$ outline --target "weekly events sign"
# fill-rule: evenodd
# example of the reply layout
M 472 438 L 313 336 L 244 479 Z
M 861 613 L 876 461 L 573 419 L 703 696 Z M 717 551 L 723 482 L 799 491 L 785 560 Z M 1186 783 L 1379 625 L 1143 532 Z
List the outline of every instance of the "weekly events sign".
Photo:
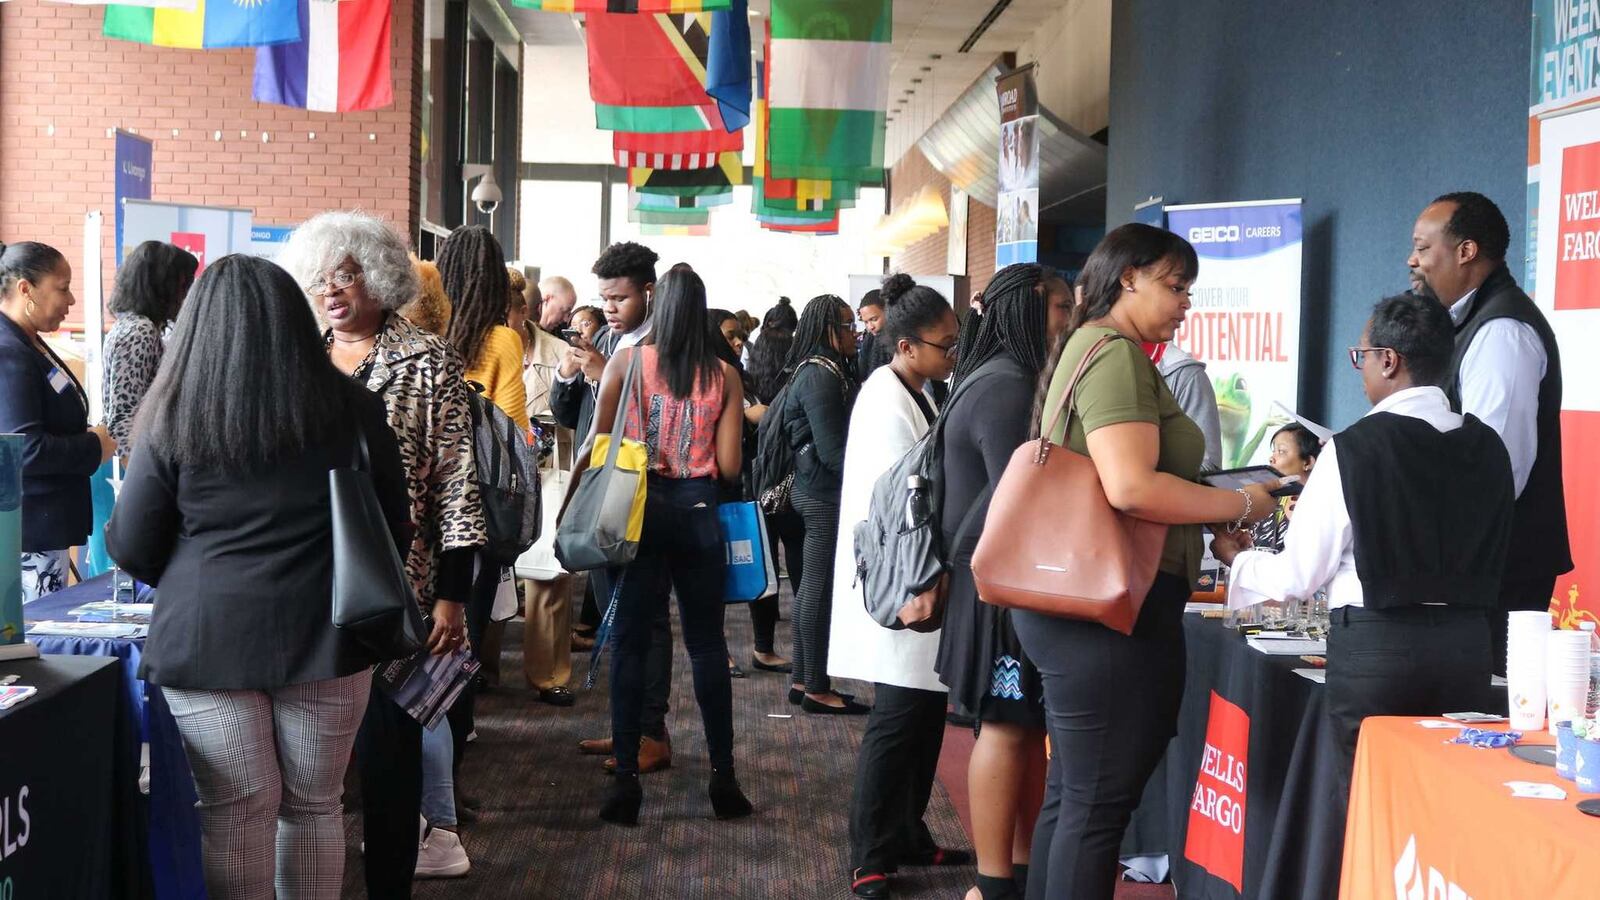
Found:
M 1593 447 L 1600 445 L 1600 354 L 1594 353 L 1594 337 L 1600 334 L 1600 104 L 1591 103 L 1578 110 L 1545 114 L 1538 122 L 1537 241 L 1532 247 L 1539 289 L 1534 298 L 1554 331 L 1558 342 L 1563 384 L 1562 421 L 1563 473 L 1570 539 L 1576 570 L 1558 579 L 1552 605 L 1564 626 L 1574 628 L 1581 619 L 1596 620 L 1600 611 L 1600 477 L 1590 462 Z
M 1039 168 L 1038 105 L 1032 77 L 1032 67 L 1028 66 L 1001 77 L 996 84 L 1001 115 L 995 247 L 997 269 L 1016 263 L 1036 262 L 1038 257 Z
M 1264 463 L 1270 453 L 1270 430 L 1286 421 L 1273 411 L 1275 402 L 1292 411 L 1298 404 L 1302 266 L 1302 205 L 1299 199 L 1166 206 L 1168 229 L 1190 241 L 1200 258 L 1199 276 L 1191 289 L 1192 306 L 1174 343 L 1204 363 L 1215 388 L 1221 426 L 1222 468 Z

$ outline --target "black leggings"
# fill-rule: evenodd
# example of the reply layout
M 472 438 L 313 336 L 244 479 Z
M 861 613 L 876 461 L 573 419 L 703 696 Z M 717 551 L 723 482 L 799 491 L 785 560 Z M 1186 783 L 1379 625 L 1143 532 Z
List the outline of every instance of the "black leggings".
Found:
M 804 685 L 806 693 L 827 693 L 832 689 L 827 670 L 835 555 L 840 506 L 834 501 L 813 498 L 796 491 L 790 496 L 805 525 L 803 573 L 793 607 L 793 683 Z
M 711 479 L 673 479 L 650 475 L 642 539 L 635 560 L 622 571 L 612 635 L 611 705 L 614 746 L 618 773 L 636 773 L 647 676 L 646 671 L 658 612 L 676 591 L 683 639 L 691 662 L 696 700 L 700 708 L 712 766 L 731 770 L 733 736 L 731 687 L 723 629 L 725 557 L 717 516 L 718 491 Z
M 382 690 L 374 677 L 368 705 L 354 748 L 362 786 L 365 885 L 369 897 L 410 898 L 417 857 L 422 791 L 422 726 Z
M 1119 848 L 1133 812 L 1176 727 L 1182 697 L 1186 663 L 1182 616 L 1190 590 L 1185 579 L 1162 572 L 1147 596 L 1132 636 L 1126 636 L 1095 623 L 1013 610 L 1012 621 L 1023 647 L 1041 673 L 1052 756 L 1043 807 L 1034 830 L 1028 897 L 1070 897 L 1076 900 L 1111 900 L 1117 883 Z

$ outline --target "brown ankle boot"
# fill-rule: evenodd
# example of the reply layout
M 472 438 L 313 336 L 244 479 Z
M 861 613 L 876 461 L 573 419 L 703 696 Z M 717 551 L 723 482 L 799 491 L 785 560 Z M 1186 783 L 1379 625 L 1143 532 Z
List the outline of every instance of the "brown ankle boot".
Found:
M 672 762 L 670 739 L 660 740 L 642 736 L 639 753 L 639 774 L 647 774 L 669 768 Z M 616 769 L 615 757 L 605 760 L 604 767 L 608 773 L 614 773 Z

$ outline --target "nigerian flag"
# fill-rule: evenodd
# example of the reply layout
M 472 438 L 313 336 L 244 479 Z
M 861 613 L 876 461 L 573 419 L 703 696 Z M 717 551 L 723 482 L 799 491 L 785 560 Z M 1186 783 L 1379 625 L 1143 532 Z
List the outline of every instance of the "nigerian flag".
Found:
M 768 178 L 877 181 L 882 176 L 892 25 L 892 0 L 772 0 L 770 53 L 767 59 L 769 122 Z

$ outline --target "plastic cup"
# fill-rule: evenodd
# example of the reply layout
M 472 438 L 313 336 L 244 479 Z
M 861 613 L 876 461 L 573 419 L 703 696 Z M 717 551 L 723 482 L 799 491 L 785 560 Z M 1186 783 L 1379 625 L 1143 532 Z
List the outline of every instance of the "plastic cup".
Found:
M 1580 792 L 1592 794 L 1600 793 L 1600 741 L 1585 740 L 1575 740 L 1574 774 L 1577 787 Z
M 1555 729 L 1557 744 L 1557 758 L 1555 767 L 1558 777 L 1569 780 L 1574 779 L 1575 760 L 1577 739 L 1572 730 L 1571 722 L 1563 721 L 1556 724 Z

